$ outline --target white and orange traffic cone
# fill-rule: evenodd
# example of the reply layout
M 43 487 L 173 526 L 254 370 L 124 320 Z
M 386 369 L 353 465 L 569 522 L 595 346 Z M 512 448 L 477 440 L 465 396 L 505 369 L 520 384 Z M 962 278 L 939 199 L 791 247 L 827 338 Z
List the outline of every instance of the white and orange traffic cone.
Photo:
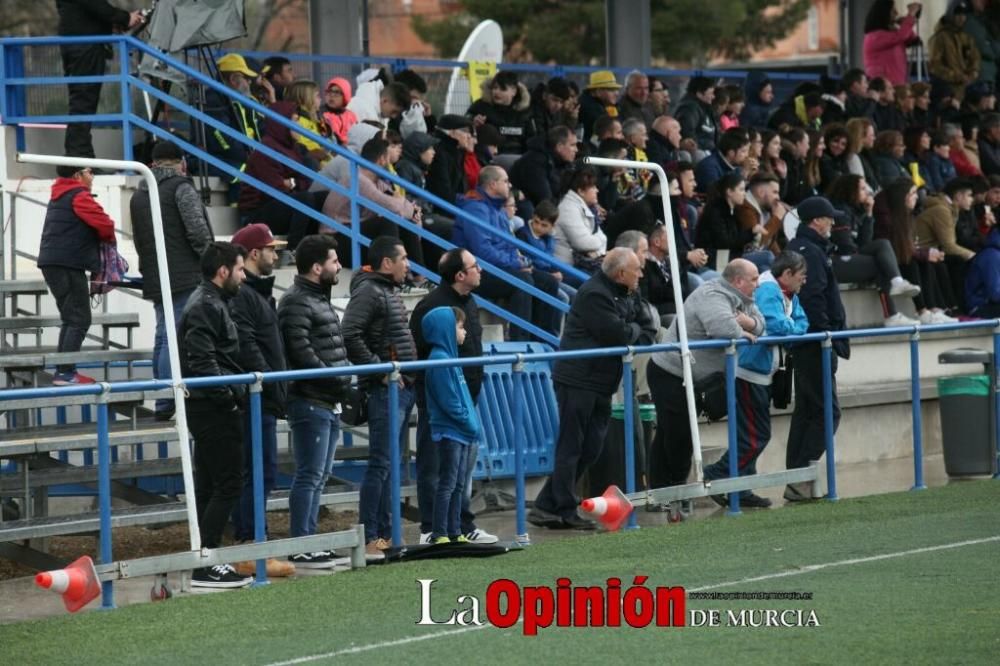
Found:
M 60 594 L 66 607 L 69 612 L 76 612 L 101 595 L 101 585 L 92 559 L 88 556 L 83 556 L 62 569 L 42 572 L 36 575 L 35 581 L 38 586 Z
M 586 499 L 581 504 L 581 508 L 584 512 L 598 520 L 608 531 L 617 531 L 627 520 L 633 509 L 633 505 L 617 486 L 612 485 L 604 492 L 602 496 Z

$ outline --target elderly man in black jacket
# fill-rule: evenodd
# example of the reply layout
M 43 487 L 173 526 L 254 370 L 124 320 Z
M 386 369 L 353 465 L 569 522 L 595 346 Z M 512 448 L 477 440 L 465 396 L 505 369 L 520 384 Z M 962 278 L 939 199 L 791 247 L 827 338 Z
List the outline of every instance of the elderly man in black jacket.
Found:
M 553 472 L 538 495 L 528 518 L 534 525 L 551 528 L 593 529 L 595 523 L 578 515 L 576 511 L 579 501 L 575 491 L 577 480 L 600 455 L 610 419 L 611 399 L 622 377 L 622 362 L 618 356 L 606 356 L 586 359 L 559 360 L 554 364 L 553 379 L 558 404 L 560 429 L 557 439 Z M 627 248 L 614 248 L 605 255 L 601 269 L 580 288 L 567 318 L 560 347 L 560 351 L 652 344 L 658 328 L 638 294 L 638 284 L 643 270 L 635 252 Z
M 846 316 L 830 257 L 832 246 L 829 240 L 834 221 L 844 216 L 824 197 L 812 197 L 802 201 L 797 208 L 800 221 L 795 238 L 790 241 L 786 249 L 796 251 L 806 259 L 808 280 L 799 293 L 799 299 L 809 321 L 808 333 L 844 330 L 846 326 Z M 788 469 L 805 467 L 822 456 L 825 449 L 824 422 L 824 397 L 822 391 L 822 360 L 821 343 L 811 342 L 794 347 L 792 353 L 794 369 L 794 390 L 795 402 L 786 450 L 786 465 Z M 840 414 L 836 385 L 837 356 L 848 360 L 850 354 L 849 341 L 845 339 L 833 340 L 834 355 L 832 359 L 831 395 L 835 433 L 839 424 Z M 801 501 L 811 499 L 807 483 L 787 485 L 784 496 L 787 501 Z
M 350 287 L 351 298 L 344 315 L 343 331 L 349 359 L 353 364 L 360 365 L 412 361 L 417 359 L 415 342 L 407 322 L 407 314 L 400 290 L 409 268 L 406 251 L 399 238 L 382 236 L 374 239 L 369 249 L 370 266 L 366 266 L 353 277 Z M 369 423 L 369 460 L 360 492 L 359 517 L 365 528 L 366 556 L 373 561 L 385 558 L 383 552 L 390 547 L 390 517 L 389 449 L 391 442 L 404 443 L 414 401 L 413 376 L 405 375 L 400 378 L 397 404 L 389 406 L 388 375 L 369 375 L 360 378 L 368 393 Z M 397 410 L 399 432 L 389 432 L 389 408 Z
M 192 388 L 186 404 L 190 432 L 195 441 L 194 452 L 195 497 L 203 547 L 213 549 L 221 546 L 223 531 L 241 494 L 243 466 L 243 407 L 247 391 L 245 385 L 225 385 L 209 388 Z M 203 280 L 191 296 L 183 312 L 178 331 L 182 376 L 187 377 L 212 377 L 244 373 L 239 361 L 239 340 L 236 326 L 230 316 L 229 303 L 239 290 L 244 278 L 244 249 L 228 242 L 212 242 L 202 255 L 201 264 Z M 192 573 L 191 586 L 224 589 L 248 585 L 253 579 L 239 574 L 228 564 L 195 569 Z
M 444 253 L 437 267 L 442 280 L 441 284 L 421 300 L 411 313 L 409 325 L 415 341 L 418 357 L 423 360 L 428 358 L 431 349 L 424 339 L 421 323 L 425 315 L 434 308 L 442 306 L 457 307 L 465 313 L 466 340 L 459 346 L 459 357 L 477 357 L 482 355 L 482 329 L 479 318 L 479 309 L 471 293 L 479 286 L 481 272 L 475 257 L 467 250 L 456 248 Z M 418 414 L 416 463 L 418 498 L 421 520 L 421 543 L 430 543 L 434 496 L 438 482 L 438 466 L 437 445 L 431 441 L 429 417 L 425 402 L 423 373 L 418 373 L 415 384 L 415 398 Z M 461 510 L 461 532 L 472 543 L 496 543 L 498 538 L 475 525 L 475 514 L 470 510 L 471 490 L 471 478 L 475 467 L 478 445 L 472 443 L 468 458 L 469 463 L 465 471 L 466 491 Z M 482 383 L 483 366 L 467 366 L 462 369 L 473 402 L 478 399 Z
M 274 283 L 273 269 L 277 260 L 277 248 L 285 247 L 286 243 L 275 239 L 266 224 L 256 223 L 242 228 L 232 238 L 232 242 L 247 251 L 244 267 L 245 283 L 232 300 L 230 307 L 231 316 L 237 327 L 240 346 L 238 361 L 245 372 L 272 372 L 286 370 L 284 347 L 278 325 L 278 319 L 272 294 Z M 264 502 L 274 486 L 277 469 L 277 419 L 285 416 L 286 386 L 284 382 L 267 382 L 262 387 L 261 431 Z M 236 540 L 251 542 L 254 538 L 254 506 L 251 422 L 247 411 L 244 434 L 244 483 L 241 498 L 233 517 Z M 267 562 L 268 576 L 289 576 L 295 571 L 293 566 L 272 559 Z M 252 576 L 255 566 L 252 561 L 237 563 L 237 572 Z
M 337 283 L 340 269 L 336 240 L 330 235 L 318 234 L 304 237 L 295 251 L 297 273 L 293 285 L 281 299 L 278 309 L 278 322 L 289 368 L 297 370 L 349 366 L 339 319 L 330 301 L 332 286 Z M 340 403 L 347 395 L 351 379 L 349 375 L 294 381 L 290 387 L 287 411 L 292 432 L 291 438 L 296 467 L 289 495 L 290 533 L 293 537 L 315 534 L 322 490 L 331 472 L 340 428 Z M 333 554 L 324 551 L 291 555 L 288 559 L 297 567 L 305 569 L 329 569 L 335 565 Z

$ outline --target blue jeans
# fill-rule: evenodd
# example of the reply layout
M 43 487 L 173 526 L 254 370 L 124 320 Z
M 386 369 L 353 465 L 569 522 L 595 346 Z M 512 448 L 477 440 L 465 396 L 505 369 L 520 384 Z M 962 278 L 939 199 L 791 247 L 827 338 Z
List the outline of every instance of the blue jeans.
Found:
M 319 507 L 322 490 L 331 473 L 340 429 L 339 417 L 333 410 L 318 403 L 300 398 L 291 398 L 287 407 L 295 466 L 295 471 L 289 495 L 290 525 L 290 536 L 295 537 L 316 534 Z
M 443 536 L 454 538 L 462 534 L 460 520 L 462 500 L 464 494 L 465 478 L 464 473 L 469 455 L 469 446 L 447 438 L 434 443 L 438 450 L 438 485 L 434 500 L 432 540 Z
M 401 387 L 398 392 L 398 402 L 395 406 L 399 420 L 399 432 L 389 433 L 388 387 L 380 384 L 369 390 L 369 457 L 367 467 L 360 491 L 359 516 L 364 525 L 366 543 L 379 538 L 388 539 L 391 535 L 390 504 L 391 500 L 390 475 L 390 443 L 396 441 L 402 452 L 406 439 L 409 417 L 414 404 L 414 391 L 412 387 Z
M 238 541 L 249 541 L 255 538 L 252 441 L 250 414 L 248 409 L 245 416 L 244 431 L 244 458 L 243 488 L 239 503 L 233 514 L 235 537 Z M 262 412 L 261 421 L 263 477 L 264 493 L 263 499 L 266 503 L 267 497 L 274 487 L 277 468 L 277 445 L 276 428 L 277 416 Z
M 418 408 L 416 456 L 417 491 L 420 515 L 420 533 L 431 533 L 433 526 L 434 499 L 437 492 L 439 475 L 438 444 L 432 441 L 427 409 Z M 465 481 L 465 490 L 462 501 L 460 521 L 462 534 L 467 534 L 476 530 L 475 515 L 470 509 L 472 481 L 479 448 L 477 444 L 471 444 L 463 477 Z
M 154 378 L 159 379 L 170 379 L 171 375 L 164 310 L 162 303 L 154 303 L 155 319 L 155 333 L 152 365 Z M 179 323 L 183 310 L 194 289 L 172 294 L 173 308 L 173 318 L 175 331 Z M 174 399 L 156 399 L 155 404 L 155 412 L 172 412 L 174 408 Z

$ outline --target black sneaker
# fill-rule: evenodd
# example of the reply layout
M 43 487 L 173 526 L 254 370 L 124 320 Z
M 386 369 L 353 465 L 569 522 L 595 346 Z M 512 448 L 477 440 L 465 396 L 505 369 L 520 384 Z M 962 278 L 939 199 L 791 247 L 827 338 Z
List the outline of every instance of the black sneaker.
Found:
M 587 519 L 575 514 L 571 516 L 565 517 L 562 520 L 565 526 L 570 529 L 585 530 L 592 530 L 596 529 L 597 525 L 595 521 Z
M 192 572 L 191 581 L 191 587 L 217 589 L 231 589 L 245 587 L 253 582 L 253 576 L 245 577 L 238 574 L 230 564 L 224 564 L 196 569 Z
M 751 492 L 750 494 L 740 497 L 740 506 L 747 508 L 770 508 L 772 505 L 772 501 L 767 498 L 759 496 Z
M 331 551 L 316 551 L 318 552 L 294 554 L 288 557 L 288 561 L 295 565 L 296 568 L 309 569 L 330 569 L 336 567 L 336 559 Z

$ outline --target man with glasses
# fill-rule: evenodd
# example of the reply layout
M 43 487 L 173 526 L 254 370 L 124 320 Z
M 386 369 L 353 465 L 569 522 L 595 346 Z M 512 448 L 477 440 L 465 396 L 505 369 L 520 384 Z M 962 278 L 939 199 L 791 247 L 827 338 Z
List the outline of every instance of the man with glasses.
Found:
M 480 285 L 481 271 L 475 257 L 467 250 L 457 248 L 445 252 L 437 266 L 442 279 L 441 284 L 421 300 L 412 312 L 409 325 L 416 344 L 418 358 L 423 361 L 429 357 L 431 347 L 424 339 L 422 328 L 423 317 L 434 308 L 445 306 L 460 308 L 465 314 L 466 337 L 458 351 L 460 358 L 478 357 L 483 354 L 478 307 L 471 293 Z M 423 373 L 418 373 L 415 384 L 416 402 L 418 414 L 416 464 L 417 468 L 417 482 L 421 527 L 420 543 L 430 543 L 434 498 L 438 483 L 438 447 L 431 440 L 429 416 L 425 401 Z M 490 544 L 499 541 L 496 536 L 476 527 L 474 522 L 475 516 L 470 510 L 471 480 L 475 465 L 478 446 L 473 444 L 469 452 L 467 467 L 465 471 L 466 489 L 461 512 L 461 531 L 470 542 Z M 483 366 L 464 366 L 462 370 L 471 396 L 474 402 L 478 399 L 482 383 Z

